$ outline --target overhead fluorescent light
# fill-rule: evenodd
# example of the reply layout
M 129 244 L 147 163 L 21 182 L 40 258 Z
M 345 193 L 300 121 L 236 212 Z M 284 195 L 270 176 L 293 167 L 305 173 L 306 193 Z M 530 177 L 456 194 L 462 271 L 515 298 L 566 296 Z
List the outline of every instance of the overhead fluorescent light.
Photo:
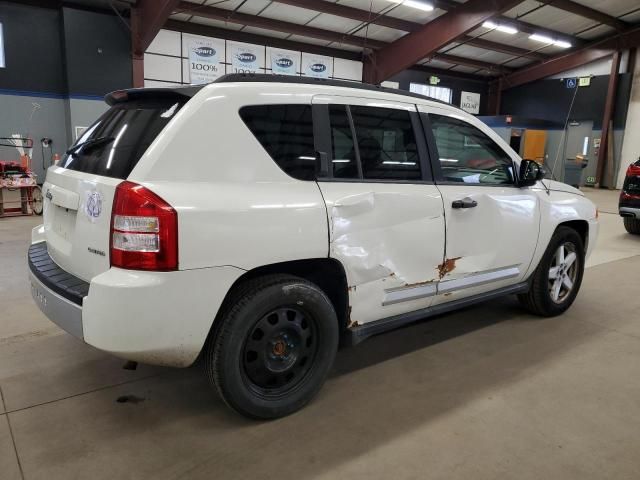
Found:
M 496 29 L 501 32 L 509 34 L 514 34 L 518 33 L 518 30 L 515 28 L 510 26 L 504 25 L 498 25 L 498 27 Z
M 389 0 L 390 2 L 403 5 L 424 11 L 434 11 L 434 6 L 428 3 L 423 2 L 418 0 Z
M 547 36 L 539 34 L 533 34 L 529 36 L 529 39 L 535 41 L 543 43 L 551 44 L 555 43 L 553 39 Z
M 569 42 L 560 40 L 558 40 L 553 43 L 556 46 L 563 48 L 571 48 L 572 46 L 573 45 Z
M 513 34 L 518 33 L 517 29 L 511 26 L 498 24 L 492 21 L 486 21 L 481 25 L 485 28 L 498 31 L 509 34 Z

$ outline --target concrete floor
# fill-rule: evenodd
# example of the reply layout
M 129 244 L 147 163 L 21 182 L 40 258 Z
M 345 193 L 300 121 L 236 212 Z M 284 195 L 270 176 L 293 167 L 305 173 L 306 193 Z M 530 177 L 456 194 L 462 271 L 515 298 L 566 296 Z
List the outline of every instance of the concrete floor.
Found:
M 563 479 L 640 479 L 640 294 L 640 238 L 627 235 L 616 212 L 617 192 L 589 191 L 602 210 L 600 239 L 575 305 L 561 318 L 543 319 L 524 314 L 512 297 L 446 316 L 372 339 L 338 355 L 334 371 L 318 398 L 304 410 L 285 419 L 264 423 L 248 421 L 230 412 L 209 388 L 198 369 L 176 370 L 140 366 L 136 372 L 121 369 L 123 362 L 84 345 L 48 322 L 31 302 L 24 261 L 30 229 L 38 218 L 0 219 L 0 479 L 27 479 L 252 478 L 324 478 Z M 128 395 L 133 401 L 118 403 L 117 398 Z

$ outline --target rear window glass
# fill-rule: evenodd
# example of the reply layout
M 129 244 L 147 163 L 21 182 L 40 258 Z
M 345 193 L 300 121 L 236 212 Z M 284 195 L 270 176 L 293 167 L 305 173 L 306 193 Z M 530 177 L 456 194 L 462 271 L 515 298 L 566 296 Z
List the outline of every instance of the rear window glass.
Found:
M 253 134 L 267 152 L 283 171 L 294 178 L 302 180 L 315 180 L 315 154 L 311 105 L 285 104 L 279 105 L 268 105 L 248 106 L 240 109 L 240 116 Z
M 87 129 L 61 161 L 60 166 L 68 169 L 115 178 L 126 179 L 149 146 L 183 105 L 183 101 L 163 99 L 159 100 L 138 100 L 115 105 L 102 115 L 92 126 Z

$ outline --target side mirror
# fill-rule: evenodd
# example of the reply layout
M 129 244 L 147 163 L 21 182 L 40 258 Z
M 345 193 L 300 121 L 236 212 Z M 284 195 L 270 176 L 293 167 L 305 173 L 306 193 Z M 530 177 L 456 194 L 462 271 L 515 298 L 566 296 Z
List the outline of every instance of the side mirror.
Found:
M 518 178 L 518 187 L 526 187 L 535 185 L 538 181 L 544 178 L 544 171 L 541 165 L 536 162 L 532 160 L 523 159 L 521 162 L 520 167 Z

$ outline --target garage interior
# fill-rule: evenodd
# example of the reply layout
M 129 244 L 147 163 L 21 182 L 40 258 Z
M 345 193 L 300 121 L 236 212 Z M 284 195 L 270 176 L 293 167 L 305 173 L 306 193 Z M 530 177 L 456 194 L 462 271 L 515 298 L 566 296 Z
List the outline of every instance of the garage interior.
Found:
M 541 318 L 525 313 L 511 296 L 426 320 L 340 351 L 324 389 L 304 410 L 283 419 L 258 423 L 231 413 L 203 378 L 200 365 L 178 370 L 140 364 L 136 370 L 72 337 L 50 322 L 33 303 L 25 260 L 32 228 L 43 222 L 18 188 L 4 184 L 0 188 L 0 472 L 1 480 L 91 478 L 263 478 L 272 476 L 306 478 L 475 478 L 640 479 L 640 328 L 639 324 L 640 237 L 626 232 L 617 207 L 627 168 L 640 157 L 640 5 L 634 0 L 193 0 L 25 0 L 0 3 L 0 162 L 24 162 L 41 185 L 48 170 L 108 107 L 103 98 L 108 92 L 135 87 L 170 88 L 209 81 L 226 73 L 279 73 L 278 68 L 294 68 L 294 75 L 361 82 L 427 95 L 464 109 L 486 123 L 521 155 L 542 164 L 548 176 L 580 188 L 599 209 L 600 235 L 575 305 L 559 318 Z M 190 51 L 194 45 L 214 45 L 218 50 L 217 70 L 208 76 L 191 69 Z M 248 65 L 239 64 L 242 53 L 254 55 Z M 275 63 L 277 54 L 291 59 L 291 65 Z

